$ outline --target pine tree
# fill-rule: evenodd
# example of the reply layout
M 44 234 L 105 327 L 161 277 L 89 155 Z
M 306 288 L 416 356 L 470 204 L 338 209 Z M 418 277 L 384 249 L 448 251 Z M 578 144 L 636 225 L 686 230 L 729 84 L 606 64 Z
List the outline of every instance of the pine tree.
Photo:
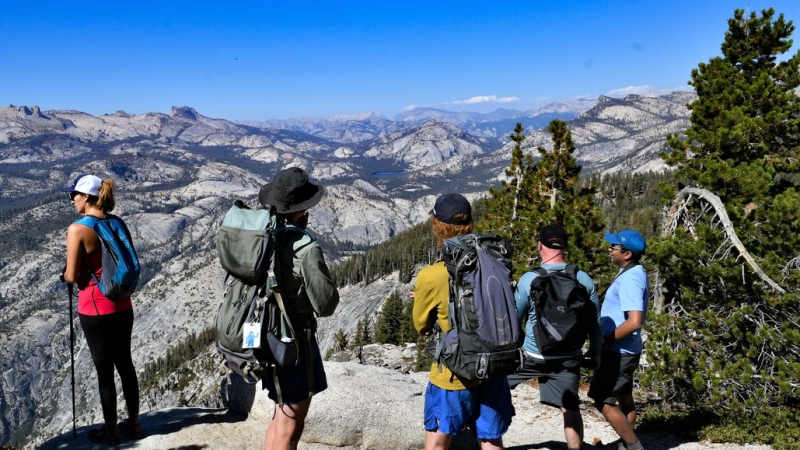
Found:
M 551 223 L 558 223 L 566 229 L 569 236 L 567 258 L 589 273 L 596 266 L 605 267 L 602 263 L 605 253 L 602 238 L 604 223 L 601 210 L 593 201 L 597 190 L 595 185 L 580 180 L 581 169 L 573 155 L 575 147 L 565 121 L 553 120 L 546 129 L 552 136 L 553 145 L 551 150 L 538 146 L 540 159 L 533 165 L 531 155 L 523 155 L 521 145 L 523 140 L 521 123 L 517 127 L 512 137 L 516 144 L 512 155 L 510 168 L 506 172 L 511 180 L 501 183 L 500 189 L 491 189 L 487 217 L 476 226 L 479 230 L 497 232 L 509 239 L 514 247 L 514 272 L 517 276 L 539 265 L 536 236 L 539 229 Z
M 536 230 L 531 228 L 529 217 L 531 198 L 529 173 L 533 164 L 531 155 L 523 153 L 522 146 L 525 139 L 524 128 L 521 123 L 517 123 L 513 133 L 509 136 L 515 143 L 511 156 L 510 166 L 505 172 L 507 180 L 501 180 L 500 188 L 490 188 L 490 197 L 487 202 L 487 209 L 486 216 L 476 223 L 476 230 L 497 233 L 508 239 L 512 243 L 514 250 L 513 264 L 515 269 L 528 266 L 536 257 L 536 253 L 531 251 L 534 246 Z M 514 270 L 517 275 L 525 271 Z
M 403 302 L 400 296 L 396 292 L 392 292 L 384 303 L 380 313 L 375 333 L 375 341 L 379 343 L 387 343 L 397 345 L 405 342 L 400 341 L 401 337 L 403 314 Z
M 413 320 L 413 301 L 407 301 L 404 305 L 403 315 L 402 315 L 400 327 L 399 341 L 401 344 L 417 342 L 418 338 L 418 334 L 415 328 Z
M 534 167 L 533 178 L 534 189 L 540 194 L 537 203 L 537 230 L 550 223 L 558 223 L 565 228 L 569 237 L 569 241 L 566 258 L 591 274 L 594 267 L 606 268 L 606 249 L 601 235 L 605 227 L 601 210 L 595 203 L 594 199 L 597 192 L 597 185 L 581 182 L 580 173 L 582 169 L 573 155 L 575 147 L 572 137 L 564 121 L 556 119 L 548 125 L 547 130 L 552 135 L 553 145 L 551 152 L 543 147 L 538 148 L 541 157 Z
M 348 346 L 348 340 L 344 330 L 340 328 L 334 336 L 335 350 L 338 351 L 345 350 Z
M 668 289 L 664 314 L 654 314 L 649 318 L 651 333 L 645 348 L 651 363 L 642 383 L 674 402 L 723 414 L 731 421 L 771 430 L 779 423 L 797 428 L 798 412 L 788 406 L 800 399 L 800 333 L 797 326 L 800 309 L 800 271 L 798 266 L 800 243 L 800 195 L 798 191 L 800 132 L 800 102 L 796 90 L 800 84 L 800 52 L 778 63 L 778 56 L 790 50 L 794 26 L 771 9 L 762 11 L 760 17 L 736 9 L 722 44 L 722 56 L 712 58 L 692 71 L 690 84 L 696 89 L 699 98 L 690 104 L 691 124 L 684 137 L 673 135 L 667 139 L 672 151 L 662 156 L 668 164 L 677 168 L 676 176 L 692 185 L 709 190 L 721 199 L 735 234 L 767 277 L 778 282 L 781 290 L 771 288 L 739 256 L 726 231 L 722 230 L 716 217 L 696 203 L 687 203 L 683 208 L 692 219 L 669 236 L 653 241 L 648 251 Z
M 357 324 L 355 335 L 355 338 L 351 344 L 351 348 L 356 348 L 373 343 L 371 329 L 371 324 L 368 315 L 365 315 Z

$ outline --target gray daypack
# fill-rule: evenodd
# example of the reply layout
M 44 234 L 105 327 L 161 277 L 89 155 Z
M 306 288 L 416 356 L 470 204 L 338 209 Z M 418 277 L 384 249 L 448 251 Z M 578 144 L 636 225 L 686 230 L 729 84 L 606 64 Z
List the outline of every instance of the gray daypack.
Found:
M 298 349 L 295 332 L 287 315 L 275 274 L 275 246 L 276 218 L 269 210 L 248 208 L 238 199 L 225 216 L 217 237 L 217 247 L 221 264 L 226 271 L 223 298 L 216 320 L 217 346 L 229 370 L 242 376 L 247 383 L 254 384 L 272 367 L 280 368 L 298 364 Z M 247 328 L 253 335 L 244 335 Z
M 513 250 L 511 244 L 496 234 L 466 234 L 445 240 L 443 247 L 443 259 L 449 274 L 450 293 L 448 307 L 448 313 L 451 329 L 441 336 L 434 360 L 450 369 L 457 378 L 464 380 L 482 380 L 506 376 L 513 373 L 520 367 L 522 360 L 522 335 L 511 283 L 511 259 Z

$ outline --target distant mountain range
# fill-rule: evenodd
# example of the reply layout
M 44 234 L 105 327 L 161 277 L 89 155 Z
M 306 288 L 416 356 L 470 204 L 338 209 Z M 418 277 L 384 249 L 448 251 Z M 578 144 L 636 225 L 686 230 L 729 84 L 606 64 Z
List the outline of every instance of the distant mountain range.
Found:
M 536 146 L 549 146 L 549 136 L 540 129 L 553 117 L 566 117 L 577 147 L 576 156 L 588 172 L 663 170 L 658 156 L 668 133 L 680 133 L 689 125 L 687 104 L 695 94 L 679 92 L 657 98 L 630 96 L 620 99 L 604 97 L 578 107 L 553 105 L 536 113 L 499 110 L 489 114 L 459 113 L 428 109 L 411 110 L 391 120 L 374 114 L 245 124 L 206 117 L 190 107 L 174 107 L 170 114 L 152 113 L 133 115 L 122 112 L 98 116 L 75 111 L 47 111 L 31 105 L 0 108 L 0 373 L 0 444 L 20 446 L 32 435 L 47 435 L 70 426 L 68 317 L 66 291 L 58 278 L 64 259 L 64 231 L 76 215 L 59 189 L 84 171 L 118 181 L 117 211 L 128 223 L 146 270 L 136 298 L 134 358 L 140 370 L 188 334 L 200 332 L 212 323 L 219 301 L 221 272 L 214 249 L 214 237 L 221 218 L 235 197 L 255 205 L 258 188 L 282 168 L 301 165 L 326 187 L 327 195 L 311 212 L 311 226 L 331 259 L 385 240 L 425 219 L 436 196 L 446 192 L 461 192 L 473 199 L 497 184 L 509 162 L 512 145 L 503 142 L 518 121 L 528 125 L 525 149 L 537 156 Z M 388 280 L 381 284 L 343 289 L 343 313 L 320 324 L 323 353 L 337 329 L 351 330 L 361 316 L 375 312 L 397 282 Z M 101 420 L 91 359 L 79 337 L 76 350 L 77 390 L 84 423 Z M 172 406 L 155 400 L 148 408 Z
M 598 99 L 588 98 L 559 102 L 554 102 L 535 109 L 524 111 L 509 109 L 498 109 L 490 113 L 456 112 L 427 107 L 419 107 L 400 113 L 391 120 L 375 112 L 353 115 L 266 121 L 243 121 L 242 124 L 263 128 L 276 128 L 307 133 L 319 137 L 345 143 L 355 143 L 374 139 L 394 132 L 413 128 L 429 120 L 452 124 L 476 136 L 487 138 L 496 145 L 508 142 L 508 134 L 519 121 L 530 133 L 545 126 L 554 118 L 570 120 L 594 106 Z

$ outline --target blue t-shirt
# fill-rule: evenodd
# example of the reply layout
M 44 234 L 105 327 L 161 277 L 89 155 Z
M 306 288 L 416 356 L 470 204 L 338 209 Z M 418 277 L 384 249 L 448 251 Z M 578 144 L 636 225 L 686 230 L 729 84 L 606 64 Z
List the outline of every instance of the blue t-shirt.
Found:
M 538 359 L 560 359 L 582 355 L 582 349 L 577 349 L 569 354 L 561 355 L 550 355 L 546 357 L 541 354 L 536 343 L 533 331 L 533 327 L 537 322 L 536 310 L 532 308 L 529 300 L 531 283 L 539 275 L 534 271 L 524 273 L 519 280 L 515 294 L 515 299 L 520 321 L 527 316 L 527 322 L 525 328 L 526 337 L 522 348 L 531 356 Z M 600 309 L 598 297 L 592 279 L 584 272 L 579 270 L 577 276 L 578 281 L 586 288 L 597 311 L 597 322 L 593 322 L 589 331 L 590 343 L 590 354 L 594 356 L 599 355 L 602 338 L 602 328 L 600 322 Z M 564 270 L 567 263 L 542 264 L 548 272 Z
M 643 313 L 642 324 L 645 320 L 650 292 L 646 273 L 642 265 L 637 265 L 616 278 L 606 292 L 601 311 L 601 317 L 604 334 L 611 332 L 621 325 L 627 318 L 626 311 L 639 311 Z M 616 341 L 610 345 L 609 350 L 629 354 L 637 354 L 642 352 L 643 347 L 640 329 L 631 335 Z

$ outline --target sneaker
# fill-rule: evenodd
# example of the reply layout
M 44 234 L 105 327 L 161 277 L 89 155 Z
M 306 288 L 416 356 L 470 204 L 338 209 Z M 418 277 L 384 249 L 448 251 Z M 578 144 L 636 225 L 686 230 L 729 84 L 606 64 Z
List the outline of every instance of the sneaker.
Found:
M 111 427 L 104 425 L 103 427 L 95 429 L 89 430 L 88 436 L 89 440 L 93 442 L 102 443 L 110 445 L 117 445 L 119 442 L 119 430 L 115 427 Z
M 638 440 L 635 442 L 630 444 L 626 444 L 625 447 L 626 450 L 644 450 L 640 440 Z
M 142 436 L 139 420 L 133 420 L 127 419 L 118 424 L 118 429 L 121 434 L 131 439 L 140 439 Z

